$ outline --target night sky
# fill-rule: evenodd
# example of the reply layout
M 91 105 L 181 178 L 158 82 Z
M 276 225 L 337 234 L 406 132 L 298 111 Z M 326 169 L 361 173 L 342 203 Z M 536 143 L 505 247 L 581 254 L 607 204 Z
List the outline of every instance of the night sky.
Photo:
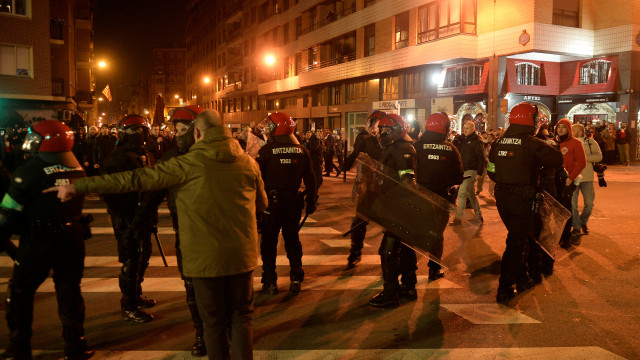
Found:
M 186 0 L 98 0 L 94 23 L 95 40 L 94 42 L 96 61 L 105 60 L 109 64 L 107 70 L 97 69 L 96 74 L 97 91 L 101 92 L 105 85 L 109 82 L 114 99 L 126 100 L 130 93 L 130 86 L 135 84 L 141 79 L 141 73 L 150 70 L 152 62 L 152 48 L 162 46 L 185 46 Z

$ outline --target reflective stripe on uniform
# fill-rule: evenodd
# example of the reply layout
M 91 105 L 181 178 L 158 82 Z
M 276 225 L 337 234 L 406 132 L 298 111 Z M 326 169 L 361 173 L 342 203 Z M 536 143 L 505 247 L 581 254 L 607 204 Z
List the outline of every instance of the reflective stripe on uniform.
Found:
M 22 211 L 24 207 L 24 206 L 16 202 L 9 194 L 5 194 L 5 195 L 0 206 L 7 209 L 18 211 Z
M 490 172 L 495 173 L 495 164 L 492 162 L 488 162 L 487 171 Z
M 401 177 L 406 174 L 414 175 L 414 170 L 410 169 L 406 169 L 404 170 L 399 170 L 398 173 L 399 177 Z

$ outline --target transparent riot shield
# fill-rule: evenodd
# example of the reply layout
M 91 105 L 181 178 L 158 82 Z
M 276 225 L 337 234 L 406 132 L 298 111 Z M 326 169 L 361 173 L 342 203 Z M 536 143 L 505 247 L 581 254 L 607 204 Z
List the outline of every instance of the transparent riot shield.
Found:
M 533 234 L 536 241 L 548 255 L 555 259 L 555 251 L 558 245 L 566 223 L 572 215 L 570 211 L 560 204 L 558 201 L 545 191 L 543 190 L 541 202 L 539 206 L 539 211 L 534 220 L 534 231 L 539 232 Z
M 464 221 L 454 226 L 447 226 L 450 215 L 455 215 L 455 206 L 446 200 L 427 189 L 414 185 L 401 183 L 395 172 L 387 168 L 377 161 L 362 153 L 358 157 L 358 161 L 361 165 L 360 181 L 356 183 L 356 211 L 359 217 L 378 224 L 388 232 L 398 237 L 406 245 L 412 248 L 417 252 L 441 264 L 441 259 L 443 248 L 443 237 L 455 236 L 467 240 L 475 234 L 480 225 Z
M 247 133 L 248 137 L 247 138 L 246 153 L 250 156 L 255 159 L 256 158 L 261 147 L 267 143 L 262 139 L 255 135 L 250 131 L 248 132 Z

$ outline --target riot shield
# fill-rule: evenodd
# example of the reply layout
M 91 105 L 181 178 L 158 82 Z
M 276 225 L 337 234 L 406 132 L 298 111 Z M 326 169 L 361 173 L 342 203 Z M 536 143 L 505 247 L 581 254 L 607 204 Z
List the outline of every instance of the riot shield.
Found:
M 570 211 L 560 204 L 558 201 L 545 191 L 543 190 L 539 213 L 535 215 L 535 220 L 534 232 L 537 228 L 538 234 L 534 233 L 534 237 L 543 250 L 550 256 L 555 259 L 555 250 L 558 245 L 566 223 L 572 215 Z
M 250 131 L 248 132 L 247 133 L 248 137 L 247 138 L 246 153 L 250 156 L 255 159 L 256 158 L 261 147 L 266 144 L 266 142 L 255 135 Z
M 443 234 L 447 229 L 450 236 L 457 236 L 463 238 L 476 233 L 478 226 L 465 221 L 455 226 L 447 226 L 450 215 L 455 214 L 455 207 L 451 203 L 427 189 L 414 185 L 401 183 L 396 173 L 365 154 L 361 153 L 358 157 L 358 161 L 361 166 L 360 180 L 356 184 L 356 211 L 359 217 L 378 224 L 388 232 L 399 238 L 406 245 L 423 255 L 428 257 L 434 261 L 442 264 L 441 258 L 443 250 Z

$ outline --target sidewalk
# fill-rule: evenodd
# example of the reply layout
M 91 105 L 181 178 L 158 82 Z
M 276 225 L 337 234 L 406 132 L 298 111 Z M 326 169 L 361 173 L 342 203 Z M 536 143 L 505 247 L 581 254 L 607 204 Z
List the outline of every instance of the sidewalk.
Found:
M 605 174 L 605 180 L 608 182 L 625 182 L 629 183 L 634 182 L 640 182 L 640 163 L 636 162 L 637 163 L 632 163 L 628 166 L 618 165 L 608 165 L 608 167 L 604 174 Z

